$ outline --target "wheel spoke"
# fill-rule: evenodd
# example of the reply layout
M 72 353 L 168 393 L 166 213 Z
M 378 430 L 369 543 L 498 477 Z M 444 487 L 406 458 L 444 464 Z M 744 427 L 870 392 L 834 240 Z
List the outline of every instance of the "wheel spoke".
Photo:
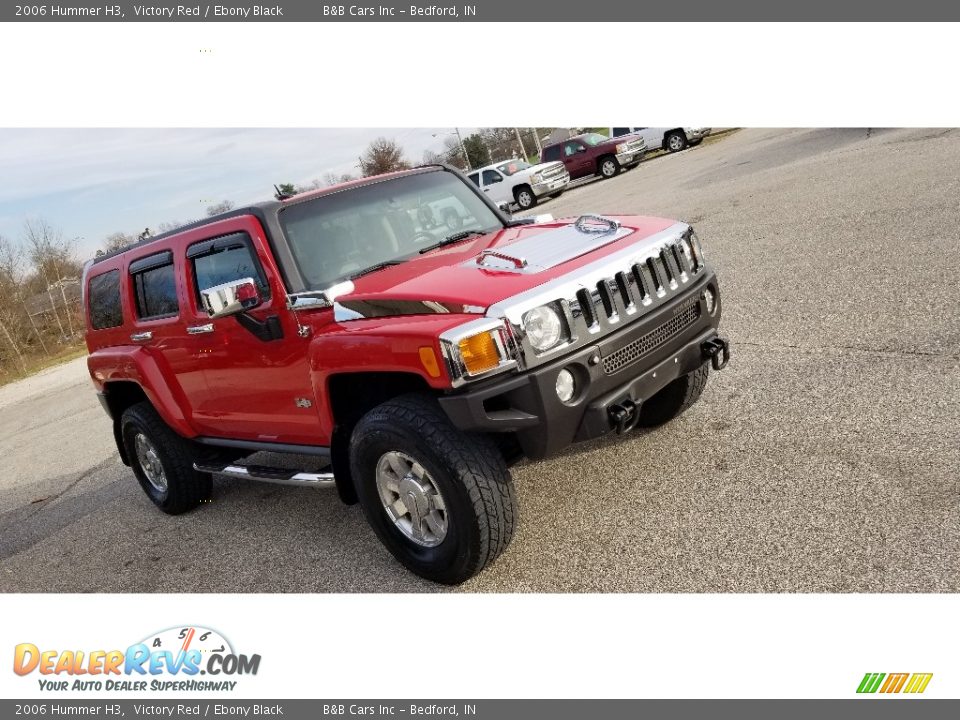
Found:
M 410 471 L 410 467 L 395 453 L 392 453 L 387 456 L 390 467 L 395 474 L 398 481 L 407 475 Z
M 445 533 L 445 522 L 438 512 L 439 511 L 434 510 L 424 518 L 424 522 L 429 528 L 434 535 L 439 537 Z

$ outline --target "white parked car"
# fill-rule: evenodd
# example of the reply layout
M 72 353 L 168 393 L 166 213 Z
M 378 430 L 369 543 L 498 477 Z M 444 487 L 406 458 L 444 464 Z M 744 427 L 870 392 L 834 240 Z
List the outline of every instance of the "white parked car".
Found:
M 668 128 L 657 128 L 618 127 L 610 129 L 609 137 L 617 137 L 632 133 L 639 135 L 646 141 L 647 148 L 651 150 L 660 149 L 675 152 L 682 150 L 689 146 L 697 145 L 711 132 L 711 128 L 702 127 Z
M 571 177 L 562 162 L 550 162 L 532 165 L 522 160 L 515 159 L 490 165 L 473 171 L 468 174 L 469 179 L 475 184 L 496 203 L 515 203 L 522 211 L 534 207 L 541 198 L 559 196 L 566 189 Z

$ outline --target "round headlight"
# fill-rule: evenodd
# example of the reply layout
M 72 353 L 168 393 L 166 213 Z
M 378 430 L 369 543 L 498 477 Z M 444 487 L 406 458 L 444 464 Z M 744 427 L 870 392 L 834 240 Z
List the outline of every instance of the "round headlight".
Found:
M 549 306 L 540 306 L 526 313 L 523 317 L 523 328 L 532 347 L 539 352 L 548 350 L 558 344 L 563 333 L 562 322 L 557 312 Z
M 558 374 L 555 387 L 558 398 L 565 403 L 569 402 L 573 397 L 576 391 L 576 385 L 574 375 L 567 369 L 562 369 Z

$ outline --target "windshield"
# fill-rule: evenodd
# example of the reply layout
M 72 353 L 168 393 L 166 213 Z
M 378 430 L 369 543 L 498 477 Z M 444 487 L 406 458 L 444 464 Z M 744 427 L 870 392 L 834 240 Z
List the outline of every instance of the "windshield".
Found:
M 500 172 L 507 176 L 511 176 L 518 172 L 528 169 L 532 167 L 529 163 L 523 161 L 513 160 L 498 165 L 497 168 Z
M 500 219 L 478 195 L 452 172 L 438 171 L 405 176 L 339 192 L 289 206 L 280 211 L 279 219 L 301 273 L 310 289 L 321 290 L 383 263 L 410 258 L 448 236 L 466 231 L 488 232 L 502 228 Z
M 598 133 L 591 133 L 586 135 L 581 138 L 584 143 L 592 147 L 607 141 L 609 139 L 608 137 Z

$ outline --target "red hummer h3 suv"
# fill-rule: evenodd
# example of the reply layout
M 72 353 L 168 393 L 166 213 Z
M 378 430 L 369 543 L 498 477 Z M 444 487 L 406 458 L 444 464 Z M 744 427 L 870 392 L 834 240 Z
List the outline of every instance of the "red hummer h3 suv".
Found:
M 113 426 L 119 453 L 151 500 L 165 513 L 183 513 L 211 497 L 213 474 L 302 485 L 335 486 L 345 503 L 360 502 L 371 527 L 400 562 L 422 577 L 445 583 L 461 583 L 497 557 L 511 541 L 517 519 L 509 465 L 521 457 L 541 459 L 578 441 L 668 421 L 700 397 L 710 370 L 727 364 L 729 346 L 717 335 L 721 309 L 718 285 L 689 224 L 649 217 L 591 215 L 540 224 L 507 216 L 458 171 L 439 165 L 370 178 L 237 210 L 151 238 L 86 264 L 84 282 L 89 371 Z M 240 461 L 260 451 L 315 457 L 313 469 L 289 470 Z M 464 222 L 458 231 L 421 225 L 423 205 L 455 205 Z

